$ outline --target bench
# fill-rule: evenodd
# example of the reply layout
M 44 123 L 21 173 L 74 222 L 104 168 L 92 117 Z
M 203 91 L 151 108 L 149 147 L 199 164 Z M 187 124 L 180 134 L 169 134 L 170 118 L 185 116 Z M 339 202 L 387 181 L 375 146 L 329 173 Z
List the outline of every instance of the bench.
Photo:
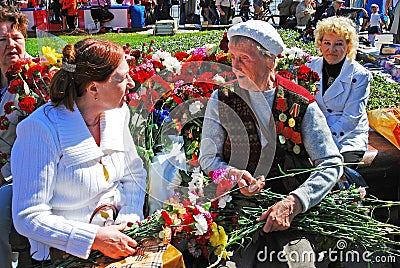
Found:
M 358 171 L 364 178 L 368 185 L 368 193 L 384 200 L 400 200 L 400 150 L 378 133 L 372 130 L 369 133 L 369 142 L 368 149 L 364 156 L 363 160 L 364 164 L 359 166 Z M 390 217 L 392 223 L 399 223 L 400 212 L 399 209 L 391 210 Z

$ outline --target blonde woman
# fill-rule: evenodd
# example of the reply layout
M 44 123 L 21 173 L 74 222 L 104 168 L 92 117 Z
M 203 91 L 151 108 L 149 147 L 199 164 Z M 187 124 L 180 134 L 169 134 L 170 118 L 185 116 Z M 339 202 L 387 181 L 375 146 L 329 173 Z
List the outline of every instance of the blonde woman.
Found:
M 308 66 L 318 73 L 321 79 L 318 92 L 315 97 L 319 106 L 326 118 L 333 137 L 343 157 L 345 162 L 350 163 L 360 162 L 367 148 L 368 142 L 368 131 L 369 129 L 366 108 L 370 90 L 370 82 L 372 78 L 370 72 L 363 67 L 355 60 L 358 43 L 358 37 L 354 23 L 349 19 L 345 17 L 330 17 L 318 22 L 315 32 L 315 40 L 320 56 L 312 60 Z

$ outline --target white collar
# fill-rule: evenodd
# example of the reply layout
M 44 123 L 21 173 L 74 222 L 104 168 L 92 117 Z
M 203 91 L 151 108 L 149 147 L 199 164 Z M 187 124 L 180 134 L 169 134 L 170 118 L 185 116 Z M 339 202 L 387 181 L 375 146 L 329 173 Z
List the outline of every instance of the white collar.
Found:
M 76 105 L 74 105 L 74 113 L 62 106 L 58 108 L 56 125 L 58 129 L 61 149 L 64 160 L 67 167 L 79 164 L 102 157 L 107 151 L 124 151 L 129 150 L 126 142 L 133 143 L 126 139 L 129 137 L 125 133 L 127 126 L 125 126 L 126 113 L 127 107 L 107 111 L 102 113 L 100 117 L 100 131 L 101 135 L 100 148 L 96 143 L 84 122 L 83 118 Z

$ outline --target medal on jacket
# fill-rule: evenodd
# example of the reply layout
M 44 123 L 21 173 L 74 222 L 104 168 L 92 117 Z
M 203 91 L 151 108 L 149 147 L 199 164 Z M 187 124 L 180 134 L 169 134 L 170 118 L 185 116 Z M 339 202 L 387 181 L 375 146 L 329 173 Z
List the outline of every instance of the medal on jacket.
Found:
M 285 144 L 286 143 L 286 139 L 283 135 L 279 135 L 278 137 L 279 141 L 281 144 Z
M 283 113 L 279 114 L 279 117 L 278 117 L 281 122 L 286 122 L 287 118 L 287 115 L 286 114 L 282 112 Z
M 280 111 L 282 111 L 281 112 L 278 117 L 279 121 L 284 122 L 288 121 L 287 120 L 287 116 L 284 112 L 288 109 L 287 100 L 284 96 L 283 90 L 281 90 L 281 93 L 278 89 L 278 96 L 280 96 L 277 100 L 277 102 L 276 109 Z
M 290 140 L 295 144 L 292 149 L 295 154 L 300 154 L 301 150 L 301 147 L 298 145 L 302 143 L 301 133 L 296 131 L 292 131 L 290 136 Z
M 301 149 L 299 145 L 297 144 L 295 144 L 293 148 L 293 152 L 296 154 L 299 154 L 301 151 Z
M 295 126 L 295 122 L 294 118 L 290 118 L 288 122 L 289 127 L 294 127 Z
M 290 107 L 289 113 L 291 116 L 291 117 L 288 122 L 289 127 L 293 128 L 295 125 L 296 124 L 295 119 L 298 115 L 300 110 L 300 105 L 298 103 L 294 103 L 291 108 Z

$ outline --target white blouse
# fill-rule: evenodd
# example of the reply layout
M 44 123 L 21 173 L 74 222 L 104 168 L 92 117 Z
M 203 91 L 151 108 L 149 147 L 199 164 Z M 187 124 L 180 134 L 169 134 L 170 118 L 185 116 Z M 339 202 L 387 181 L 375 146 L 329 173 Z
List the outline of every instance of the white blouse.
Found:
M 12 150 L 11 162 L 13 178 L 13 218 L 16 229 L 23 235 L 29 238 L 34 259 L 41 260 L 49 258 L 49 248 L 53 247 L 82 258 L 87 258 L 98 229 L 104 222 L 99 214 L 90 225 L 89 218 L 97 206 L 106 203 L 116 205 L 119 209 L 118 221 L 126 220 L 134 223 L 143 218 L 143 208 L 146 186 L 146 172 L 135 148 L 128 126 L 130 117 L 128 107 L 124 107 L 104 112 L 100 118 L 101 141 L 98 147 L 85 124 L 83 118 L 76 106 L 74 113 L 62 106 L 55 108 L 50 103 L 43 106 L 21 122 L 17 128 L 17 138 Z

